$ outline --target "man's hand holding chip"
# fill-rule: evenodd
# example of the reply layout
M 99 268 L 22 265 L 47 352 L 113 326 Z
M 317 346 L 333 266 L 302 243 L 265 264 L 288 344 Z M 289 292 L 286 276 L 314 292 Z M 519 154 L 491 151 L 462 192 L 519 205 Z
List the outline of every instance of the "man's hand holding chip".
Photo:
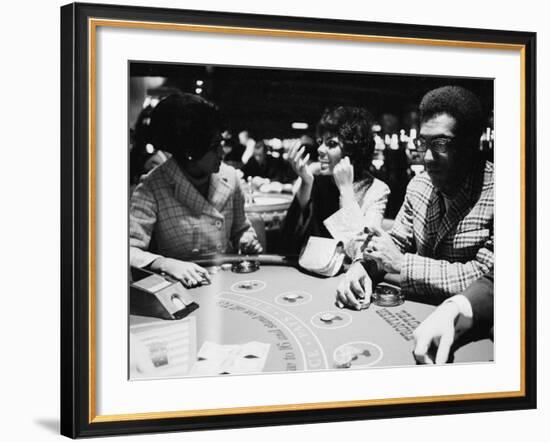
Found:
M 357 310 L 361 310 L 360 298 L 364 302 L 370 303 L 372 292 L 372 282 L 366 271 L 361 263 L 357 261 L 351 265 L 347 272 L 343 275 L 337 288 L 336 301 L 337 306 L 341 308 L 346 306 Z

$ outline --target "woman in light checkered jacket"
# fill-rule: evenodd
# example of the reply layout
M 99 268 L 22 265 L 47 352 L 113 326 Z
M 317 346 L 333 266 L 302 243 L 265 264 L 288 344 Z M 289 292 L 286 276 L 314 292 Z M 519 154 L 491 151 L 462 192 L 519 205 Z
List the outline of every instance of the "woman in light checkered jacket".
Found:
M 145 176 L 132 194 L 130 205 L 130 264 L 135 267 L 148 267 L 154 271 L 164 272 L 184 282 L 185 286 L 194 286 L 209 278 L 207 270 L 190 261 L 200 256 L 233 252 L 239 249 L 246 253 L 258 253 L 262 251 L 255 232 L 246 217 L 244 207 L 244 199 L 236 169 L 222 163 L 222 147 L 220 142 L 221 124 L 218 108 L 212 103 L 198 96 L 189 94 L 174 94 L 160 102 L 151 114 L 151 136 L 155 148 L 170 152 L 172 157 Z

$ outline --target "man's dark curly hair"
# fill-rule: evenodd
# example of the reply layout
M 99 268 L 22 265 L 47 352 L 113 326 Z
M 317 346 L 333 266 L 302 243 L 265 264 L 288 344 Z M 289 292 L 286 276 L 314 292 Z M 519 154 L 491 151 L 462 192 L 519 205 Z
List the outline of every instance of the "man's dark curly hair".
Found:
M 343 144 L 343 155 L 349 157 L 350 161 L 354 168 L 354 174 L 355 180 L 368 178 L 372 178 L 368 171 L 371 163 L 375 144 L 372 129 L 373 119 L 369 112 L 365 109 L 360 107 L 344 106 L 340 106 L 335 108 L 326 110 L 320 120 L 317 127 L 317 135 L 322 136 L 327 133 L 336 135 Z
M 213 137 L 221 127 L 221 119 L 218 107 L 209 101 L 196 95 L 184 93 L 177 93 L 169 96 L 164 99 L 156 106 L 151 115 L 151 122 L 150 126 L 151 140 L 155 148 L 170 152 L 179 164 L 183 164 L 191 159 L 196 160 L 200 159 L 210 148 Z
M 482 132 L 484 123 L 481 103 L 477 97 L 470 91 L 462 87 L 456 86 L 445 86 L 433 90 L 427 93 L 423 98 L 419 106 L 421 122 L 424 122 L 436 116 L 444 113 L 448 114 L 456 120 L 456 126 L 455 131 L 457 135 L 464 138 L 472 143 L 471 147 L 476 147 L 474 143 L 478 142 Z

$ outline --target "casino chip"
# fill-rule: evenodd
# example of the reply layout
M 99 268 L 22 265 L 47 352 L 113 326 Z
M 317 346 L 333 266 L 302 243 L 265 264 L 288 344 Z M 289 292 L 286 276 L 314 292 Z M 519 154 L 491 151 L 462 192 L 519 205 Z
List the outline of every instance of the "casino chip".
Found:
M 360 298 L 356 301 L 358 301 L 360 310 L 368 309 L 370 306 L 370 299 L 362 298 Z
M 351 315 L 345 312 L 341 311 L 324 311 L 315 314 L 311 317 L 310 321 L 312 325 L 318 328 L 325 329 L 337 329 L 348 326 L 352 323 L 352 319 Z
M 334 358 L 335 366 L 338 368 L 350 368 L 354 360 L 357 360 L 358 354 L 362 351 L 352 346 L 344 346 L 336 351 Z
M 240 293 L 250 293 L 257 292 L 263 290 L 266 286 L 265 282 L 258 280 L 243 280 L 233 284 L 231 287 L 231 290 Z
M 207 285 L 211 285 L 211 281 L 205 277 L 203 277 L 198 281 L 198 285 L 201 286 Z
M 376 344 L 364 341 L 356 341 L 341 345 L 335 350 L 333 356 L 334 364 L 336 368 L 349 368 L 351 367 L 358 368 L 371 366 L 377 364 L 382 359 L 383 353 L 381 348 Z
M 236 273 L 251 273 L 256 271 L 260 269 L 260 265 L 259 261 L 255 261 L 243 260 L 241 262 L 235 263 L 231 266 L 231 270 Z
M 280 294 L 275 297 L 275 303 L 279 305 L 286 306 L 297 306 L 306 304 L 312 300 L 312 295 L 307 292 L 299 290 L 292 290 L 294 291 L 285 292 Z
M 318 318 L 322 321 L 328 323 L 330 323 L 337 318 L 337 316 L 331 313 L 324 313 Z
M 334 361 L 336 368 L 350 368 L 352 363 L 353 358 L 351 354 L 349 353 L 340 353 L 335 357 Z

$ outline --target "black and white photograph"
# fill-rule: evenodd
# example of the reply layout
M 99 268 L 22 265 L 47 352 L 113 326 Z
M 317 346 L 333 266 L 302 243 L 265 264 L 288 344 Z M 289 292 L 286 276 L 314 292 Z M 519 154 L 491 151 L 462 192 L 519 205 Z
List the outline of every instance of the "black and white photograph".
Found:
M 61 8 L 61 356 L 61 433 L 73 437 L 294 425 L 470 413 L 532 409 L 537 406 L 537 330 L 536 33 L 529 31 L 456 26 L 443 20 L 394 22 L 391 16 L 377 22 L 365 15 L 345 18 L 283 15 L 74 3 Z M 450 427 L 443 420 L 434 438 Z
M 377 441 L 468 442 L 517 442 L 547 431 L 550 420 L 550 385 L 544 375 L 550 365 L 550 323 L 543 314 L 550 309 L 545 263 L 550 262 L 550 243 L 544 220 L 549 219 L 550 145 L 549 117 L 550 35 L 545 3 L 528 0 L 513 5 L 494 0 L 358 2 L 351 0 L 324 2 L 225 0 L 94 0 L 84 3 L 59 0 L 8 2 L 2 28 L 2 98 L 3 294 L 1 386 L 4 415 L 0 438 L 8 442 L 106 438 L 126 442 L 294 442 Z
M 158 62 L 134 60 L 128 61 L 128 246 L 129 262 L 128 375 L 131 380 L 367 369 L 440 364 L 491 364 L 494 360 L 494 223 L 495 126 L 493 78 L 406 75 L 399 72 L 387 73 Z

